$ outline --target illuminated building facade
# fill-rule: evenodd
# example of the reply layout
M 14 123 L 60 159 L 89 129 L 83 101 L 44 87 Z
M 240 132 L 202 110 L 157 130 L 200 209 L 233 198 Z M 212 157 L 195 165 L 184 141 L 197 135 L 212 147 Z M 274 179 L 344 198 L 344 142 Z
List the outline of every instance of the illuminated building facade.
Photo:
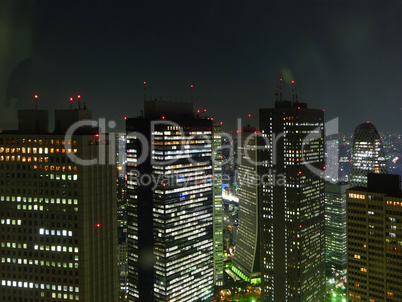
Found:
M 326 258 L 327 270 L 333 274 L 338 280 L 346 276 L 346 191 L 349 187 L 349 184 L 341 182 L 335 183 L 331 183 L 327 182 L 325 185 L 325 226 Z
M 347 190 L 347 255 L 348 301 L 402 301 L 402 291 L 401 287 L 402 273 L 402 202 L 401 175 L 379 174 L 368 174 L 368 187 L 354 187 Z
M 325 292 L 325 259 L 324 208 L 324 171 L 325 167 L 324 140 L 324 110 L 308 109 L 306 103 L 300 103 L 297 99 L 292 102 L 277 98 L 274 109 L 260 109 L 259 113 L 262 149 L 259 168 L 261 181 L 260 190 L 259 221 L 260 227 L 262 301 L 323 301 Z
M 211 119 L 194 116 L 191 103 L 181 103 L 161 101 L 145 101 L 144 116 L 127 119 L 127 169 L 128 217 L 128 301 L 207 301 L 213 296 L 214 274 L 214 225 L 213 218 L 214 206 L 213 199 L 214 191 L 213 184 L 213 125 Z M 145 149 L 150 145 L 150 150 Z
M 350 186 L 367 186 L 367 174 L 372 173 L 387 174 L 387 166 L 382 142 L 378 131 L 372 123 L 367 122 L 357 126 L 354 133 L 353 138 L 352 158 L 350 178 Z
M 70 142 L 65 142 L 65 131 L 73 121 L 90 117 L 90 112 L 86 110 L 65 110 L 56 112 L 56 129 L 54 133 L 48 133 L 48 112 L 37 110 L 19 111 L 19 131 L 6 131 L 0 134 L 0 237 L 1 278 L 0 293 L 0 301 L 117 301 L 118 289 L 116 251 L 116 165 L 110 164 L 78 165 L 66 155 L 73 154 L 82 159 L 89 159 L 98 156 L 99 137 L 82 128 L 72 137 Z
M 222 188 L 222 131 L 220 123 L 214 122 L 213 125 L 213 144 L 212 148 L 213 154 L 213 229 L 214 251 L 214 281 L 216 286 L 222 286 L 224 280 L 223 269 L 224 271 L 223 254 L 223 211 Z
M 258 175 L 257 154 L 257 140 L 256 129 L 251 127 L 245 127 L 241 132 L 238 151 L 240 154 L 241 161 L 238 166 L 239 180 L 239 185 L 238 194 L 239 200 L 238 223 L 238 230 L 236 248 L 234 255 L 233 268 L 237 274 L 247 281 L 255 280 L 260 277 L 260 259 L 258 225 L 258 212 L 259 184 L 257 179 Z

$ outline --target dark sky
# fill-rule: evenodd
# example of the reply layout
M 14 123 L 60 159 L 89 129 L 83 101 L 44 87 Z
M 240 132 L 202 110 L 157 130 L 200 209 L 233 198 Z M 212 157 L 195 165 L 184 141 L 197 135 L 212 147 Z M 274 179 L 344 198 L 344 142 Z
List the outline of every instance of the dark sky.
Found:
M 258 108 L 273 107 L 273 95 L 280 73 L 288 83 L 294 78 L 299 97 L 313 108 L 325 108 L 327 120 L 339 116 L 340 130 L 351 132 L 357 124 L 370 120 L 380 132 L 389 131 L 401 133 L 402 93 L 402 1 L 345 1 L 335 0 L 261 1 L 84 1 L 24 1 L 0 0 L 0 93 L 7 106 L 16 101 L 18 108 L 33 108 L 32 95 L 37 92 L 40 96 L 39 107 L 53 109 L 68 108 L 68 98 L 80 93 L 95 116 L 115 120 L 123 130 L 124 116 L 137 116 L 142 108 L 143 96 L 143 81 L 147 81 L 147 97 L 190 101 L 190 84 L 195 84 L 195 107 L 208 109 L 209 114 L 224 122 L 225 130 L 235 128 L 237 117 L 242 117 L 245 123 L 257 124 Z M 290 96 L 290 85 L 285 86 L 285 96 Z M 16 64 L 28 58 L 12 73 Z M 250 122 L 246 119 L 247 113 L 253 114 Z

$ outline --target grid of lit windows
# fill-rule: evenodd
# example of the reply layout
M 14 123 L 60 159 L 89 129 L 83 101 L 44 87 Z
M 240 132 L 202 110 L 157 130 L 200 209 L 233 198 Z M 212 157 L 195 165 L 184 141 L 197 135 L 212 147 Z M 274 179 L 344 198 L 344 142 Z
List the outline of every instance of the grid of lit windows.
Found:
M 347 195 L 347 253 L 348 301 L 402 301 L 400 282 L 402 275 L 402 224 L 402 191 L 393 194 L 374 192 L 370 188 L 370 183 L 368 188 L 350 188 Z
M 89 269 L 84 270 L 83 260 L 88 261 L 88 265 L 95 266 L 98 250 L 94 253 L 93 244 L 100 248 L 97 238 L 89 244 L 84 240 L 91 233 L 101 231 L 93 226 L 100 217 L 114 217 L 111 210 L 103 213 L 104 207 L 113 208 L 106 205 L 98 208 L 99 213 L 92 217 L 93 213 L 88 207 L 94 202 L 104 202 L 105 198 L 113 200 L 113 189 L 108 196 L 102 194 L 115 183 L 110 180 L 110 185 L 105 182 L 112 177 L 115 170 L 113 166 L 82 167 L 72 162 L 67 155 L 71 153 L 84 158 L 93 156 L 98 150 L 92 143 L 93 135 L 74 136 L 74 140 L 70 141 L 72 149 L 65 149 L 64 135 L 44 134 L 31 135 L 0 133 L 0 206 L 2 210 L 0 214 L 0 256 L 2 269 L 0 275 L 1 282 L 0 301 L 9 301 L 10 297 L 19 301 L 30 299 L 37 301 L 82 301 L 91 297 L 98 301 L 114 301 L 115 298 L 106 297 L 106 283 L 113 284 L 112 280 L 117 278 L 93 270 L 105 287 L 97 293 L 88 290 L 88 278 L 92 273 Z M 110 244 L 108 252 L 111 257 L 115 254 L 111 238 L 106 232 L 99 236 Z M 111 272 L 113 262 L 101 257 L 104 264 L 105 272 Z M 104 230 L 116 230 L 112 218 L 109 225 Z M 100 182 L 98 173 L 106 178 Z
M 285 101 L 275 103 L 276 109 L 260 109 L 260 119 L 261 143 L 265 148 L 260 153 L 262 165 L 260 166 L 261 192 L 261 201 L 259 205 L 261 257 L 262 261 L 261 268 L 262 293 L 264 301 L 322 301 L 325 291 L 324 182 L 325 159 L 324 154 L 324 139 L 323 110 L 307 109 L 305 104 L 298 105 Z
M 351 186 L 358 186 L 367 187 L 367 177 L 368 173 L 372 173 L 387 174 L 387 168 L 384 150 L 382 141 L 378 132 L 372 123 L 363 123 L 356 127 L 353 137 L 352 159 L 350 180 Z
M 151 145 L 149 163 L 140 163 L 141 149 L 138 132 L 144 133 L 148 130 L 142 128 L 148 120 L 139 118 L 128 121 L 127 146 L 127 185 L 128 207 L 128 225 L 129 301 L 141 301 L 145 299 L 139 284 L 144 276 L 140 274 L 141 264 L 140 256 L 145 248 L 141 244 L 141 239 L 152 235 L 149 240 L 153 243 L 151 249 L 155 260 L 152 271 L 153 277 L 152 291 L 154 301 L 164 301 L 168 298 L 177 301 L 202 301 L 210 299 L 213 295 L 214 273 L 214 252 L 219 246 L 215 247 L 213 239 L 214 226 L 213 215 L 214 210 L 213 151 L 213 134 L 212 121 L 204 119 L 197 120 L 177 121 L 182 126 L 172 126 L 168 124 L 159 124 L 147 135 Z M 151 223 L 148 235 L 140 230 L 145 227 L 139 224 L 140 218 L 146 214 Z M 140 202 L 141 198 L 152 204 L 151 216 Z M 215 195 L 217 205 L 220 197 Z

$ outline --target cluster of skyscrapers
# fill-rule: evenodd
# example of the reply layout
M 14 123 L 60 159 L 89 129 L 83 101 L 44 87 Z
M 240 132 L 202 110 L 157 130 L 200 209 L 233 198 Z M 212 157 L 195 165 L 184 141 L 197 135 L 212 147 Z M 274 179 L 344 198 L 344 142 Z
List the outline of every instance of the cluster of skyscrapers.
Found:
M 0 301 L 117 301 L 118 293 L 117 205 L 116 182 L 122 187 L 127 203 L 127 224 L 120 223 L 120 237 L 127 235 L 127 301 L 213 301 L 215 287 L 224 286 L 222 175 L 222 125 L 199 112 L 194 112 L 192 103 L 150 100 L 144 102 L 144 110 L 141 116 L 126 119 L 126 164 L 100 161 L 111 156 L 115 136 L 101 133 L 102 128 L 85 125 L 76 129 L 72 136 L 66 138 L 66 132 L 77 122 L 92 119 L 88 109 L 59 110 L 55 112 L 55 130 L 50 132 L 48 112 L 43 110 L 25 110 L 20 112 L 19 130 L 0 132 L 0 245 L 1 271 Z M 293 88 L 292 101 L 284 100 L 281 86 L 275 95 L 275 107 L 259 110 L 259 127 L 246 126 L 239 132 L 239 219 L 237 244 L 231 269 L 249 283 L 261 283 L 262 301 L 324 301 L 326 293 L 326 275 L 328 271 L 341 279 L 347 276 L 349 301 L 402 301 L 400 282 L 402 275 L 402 234 L 401 230 L 402 198 L 400 176 L 387 175 L 385 157 L 379 135 L 373 124 L 365 123 L 355 128 L 350 189 L 348 183 L 325 183 L 325 147 L 324 110 L 310 108 L 299 99 Z

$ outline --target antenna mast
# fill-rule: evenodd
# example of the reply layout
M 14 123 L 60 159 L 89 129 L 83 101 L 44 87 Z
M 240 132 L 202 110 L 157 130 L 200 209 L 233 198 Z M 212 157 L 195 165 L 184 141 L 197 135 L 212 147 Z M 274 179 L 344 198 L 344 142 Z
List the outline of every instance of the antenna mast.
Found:
M 146 86 L 147 82 L 145 81 L 143 82 L 144 86 L 144 103 L 146 100 Z
M 194 86 L 192 83 L 190 86 L 191 99 L 192 105 L 194 102 Z
M 295 104 L 293 103 L 298 103 L 298 94 L 297 96 L 295 85 L 295 81 L 293 80 L 291 81 L 292 87 L 292 103 Z
M 37 110 L 37 105 L 38 95 L 36 94 L 34 95 L 35 103 L 35 110 Z
M 279 101 L 283 101 L 282 85 L 282 83 L 283 79 L 281 76 L 280 80 L 279 89 Z

